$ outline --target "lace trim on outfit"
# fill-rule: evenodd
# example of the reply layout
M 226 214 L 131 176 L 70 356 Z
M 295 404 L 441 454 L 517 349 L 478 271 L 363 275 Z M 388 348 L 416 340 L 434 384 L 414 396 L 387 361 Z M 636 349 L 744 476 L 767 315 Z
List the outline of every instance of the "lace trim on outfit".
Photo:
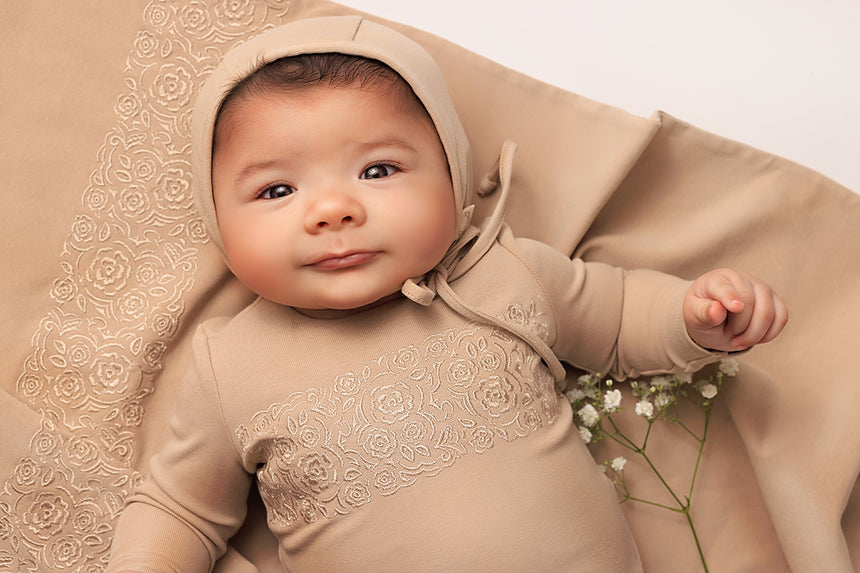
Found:
M 392 495 L 455 464 L 461 457 L 484 453 L 500 442 L 515 441 L 554 423 L 560 411 L 552 376 L 532 349 L 500 329 L 472 324 L 464 329 L 453 329 L 428 337 L 418 346 L 410 345 L 386 354 L 363 367 L 335 377 L 329 385 L 295 393 L 287 401 L 272 405 L 235 430 L 244 455 L 251 464 L 262 464 L 257 474 L 260 491 L 268 510 L 270 524 L 275 530 L 345 514 L 379 497 Z M 510 312 L 525 322 L 536 322 L 539 317 L 517 304 Z

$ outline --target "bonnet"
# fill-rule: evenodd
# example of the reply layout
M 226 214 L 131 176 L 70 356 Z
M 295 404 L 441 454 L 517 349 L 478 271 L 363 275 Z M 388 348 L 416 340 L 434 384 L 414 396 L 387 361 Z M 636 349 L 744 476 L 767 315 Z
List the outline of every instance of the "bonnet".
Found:
M 516 144 L 505 141 L 497 165 L 480 181 L 479 195 L 485 195 L 499 188 L 500 194 L 496 208 L 479 228 L 471 224 L 473 209 L 471 150 L 467 137 L 449 94 L 445 80 L 433 57 L 418 44 L 397 31 L 359 16 L 333 16 L 298 20 L 267 31 L 239 45 L 228 52 L 202 88 L 195 105 L 192 118 L 192 187 L 195 203 L 212 240 L 224 252 L 224 245 L 218 229 L 211 179 L 212 144 L 216 119 L 222 102 L 238 82 L 266 64 L 278 59 L 301 54 L 333 52 L 370 58 L 386 64 L 403 78 L 423 104 L 433 123 L 445 153 L 450 171 L 455 203 L 457 237 L 440 263 L 424 276 L 408 279 L 402 287 L 403 294 L 418 304 L 428 306 L 437 295 L 456 311 L 467 318 L 498 325 L 514 332 L 529 342 L 549 362 L 557 380 L 563 375 L 563 369 L 545 343 L 528 333 L 506 324 L 463 301 L 448 284 L 471 268 L 491 247 L 502 226 Z
M 222 102 L 237 83 L 264 65 L 278 59 L 301 54 L 333 52 L 366 57 L 380 61 L 394 70 L 408 83 L 431 117 L 447 158 L 453 186 L 457 218 L 457 229 L 460 236 L 468 228 L 471 217 L 470 199 L 472 182 L 470 149 L 468 140 L 449 95 L 444 78 L 432 57 L 417 43 L 396 31 L 358 16 L 335 16 L 299 20 L 262 33 L 229 51 L 202 88 L 194 107 L 192 119 L 192 185 L 195 204 L 205 223 L 212 240 L 223 251 L 224 247 L 217 225 L 211 178 L 212 144 L 215 121 Z

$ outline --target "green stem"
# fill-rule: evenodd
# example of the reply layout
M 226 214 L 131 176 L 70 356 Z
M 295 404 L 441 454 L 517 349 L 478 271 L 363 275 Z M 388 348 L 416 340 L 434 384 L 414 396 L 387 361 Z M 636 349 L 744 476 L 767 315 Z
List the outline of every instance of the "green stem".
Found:
M 647 420 L 648 424 L 648 428 L 647 428 L 645 436 L 643 440 L 642 447 L 643 452 L 647 446 L 648 441 L 653 427 L 654 421 L 656 421 L 656 416 L 655 418 Z
M 692 497 L 693 491 L 696 481 L 700 464 L 703 456 L 703 452 L 708 431 L 711 411 L 710 407 L 705 409 L 704 425 L 702 437 L 699 441 L 699 446 L 696 460 L 692 475 L 689 489 L 688 500 Z
M 678 425 L 688 433 L 692 438 L 701 443 L 703 443 L 705 438 L 703 433 L 702 439 L 685 424 L 681 420 L 677 420 Z
M 653 506 L 677 513 L 684 513 L 684 510 L 679 508 L 673 507 L 658 503 L 653 501 L 635 497 L 634 496 L 626 495 L 622 501 L 622 503 L 625 501 L 633 501 Z
M 640 450 L 640 454 L 666 489 L 676 502 L 682 511 L 689 508 L 689 503 L 683 503 L 668 483 L 654 464 L 650 459 L 646 452 Z
M 692 533 L 701 562 L 705 573 L 708 573 L 708 569 L 704 554 L 694 525 L 691 517 L 689 511 L 689 505 L 684 513 L 687 520 Z
M 637 453 L 643 454 L 644 453 L 642 448 L 638 446 L 631 440 L 618 428 L 611 415 L 607 415 L 606 418 L 612 426 L 615 432 L 614 434 L 607 434 L 614 440 L 621 445 Z M 623 438 L 623 442 L 617 437 Z
M 613 428 L 613 433 L 606 432 L 599 421 L 598 426 L 604 436 L 609 437 L 619 445 L 641 456 L 676 503 L 678 507 L 673 507 L 660 503 L 632 496 L 629 491 L 623 478 L 623 474 L 619 473 L 619 480 L 615 481 L 616 488 L 622 502 L 633 501 L 660 508 L 677 513 L 683 513 L 689 525 L 703 569 L 708 573 L 708 569 L 703 550 L 694 524 L 690 513 L 691 509 L 691 501 L 703 456 L 704 448 L 708 432 L 712 405 L 709 401 L 702 403 L 696 402 L 684 395 L 687 399 L 703 408 L 705 416 L 701 438 L 681 420 L 681 414 L 677 396 L 672 404 L 666 406 L 662 409 L 652 418 L 648 419 L 648 427 L 641 446 L 637 445 L 620 430 L 611 415 L 607 414 L 605 418 Z M 688 494 L 683 502 L 677 495 L 647 454 L 645 450 L 650 437 L 653 424 L 658 418 L 676 422 L 699 444 L 697 455 L 690 482 Z M 723 376 L 719 371 L 716 375 L 716 385 L 720 388 Z M 669 410 L 673 405 L 676 409 L 676 416 L 669 416 Z

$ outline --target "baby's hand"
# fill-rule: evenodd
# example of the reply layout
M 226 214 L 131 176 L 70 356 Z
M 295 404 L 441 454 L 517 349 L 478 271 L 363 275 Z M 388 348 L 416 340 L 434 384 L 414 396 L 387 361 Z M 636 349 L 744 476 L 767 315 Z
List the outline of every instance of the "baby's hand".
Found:
M 695 342 L 708 349 L 723 351 L 740 351 L 756 344 L 770 341 L 777 337 L 784 327 L 788 319 L 788 308 L 768 284 L 748 274 L 728 269 L 719 269 L 707 273 L 694 280 L 683 301 L 683 316 L 688 333 Z

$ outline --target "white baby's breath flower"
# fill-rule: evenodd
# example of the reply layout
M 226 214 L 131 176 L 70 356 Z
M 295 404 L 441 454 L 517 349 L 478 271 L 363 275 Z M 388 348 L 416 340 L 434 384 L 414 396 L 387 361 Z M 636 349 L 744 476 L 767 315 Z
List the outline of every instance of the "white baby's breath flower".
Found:
M 579 434 L 585 444 L 591 443 L 592 438 L 592 433 L 589 429 L 584 426 L 578 427 Z
M 666 376 L 653 376 L 650 383 L 652 388 L 662 389 L 667 388 L 670 384 L 670 379 Z
M 585 398 L 585 393 L 581 389 L 577 388 L 570 389 L 565 394 L 567 398 L 570 402 L 574 403 L 584 398 Z
M 593 427 L 597 422 L 599 420 L 600 416 L 597 410 L 591 404 L 587 404 L 578 411 L 578 414 L 584 425 L 589 428 Z
M 715 385 L 710 383 L 707 383 L 700 386 L 699 390 L 704 398 L 709 399 L 709 400 L 715 397 L 718 393 L 718 389 Z
M 738 372 L 740 366 L 739 362 L 735 359 L 731 357 L 721 359 L 719 366 L 719 370 L 728 376 L 735 376 Z
M 614 470 L 618 472 L 623 471 L 627 461 L 622 455 L 611 460 L 610 467 Z
M 661 410 L 671 403 L 672 400 L 670 395 L 662 392 L 657 394 L 654 398 L 654 404 L 657 409 Z
M 608 390 L 604 395 L 604 409 L 607 413 L 611 413 L 616 411 L 620 406 L 621 401 L 622 397 L 620 390 Z
M 681 384 L 690 384 L 693 378 L 692 373 L 686 372 L 675 375 L 675 379 Z
M 588 399 L 595 400 L 599 399 L 599 389 L 595 386 L 591 386 L 593 387 L 588 387 L 583 390 L 584 394 Z
M 640 400 L 635 407 L 635 412 L 637 415 L 644 416 L 647 418 L 653 417 L 654 409 L 654 405 L 650 401 L 646 400 Z

